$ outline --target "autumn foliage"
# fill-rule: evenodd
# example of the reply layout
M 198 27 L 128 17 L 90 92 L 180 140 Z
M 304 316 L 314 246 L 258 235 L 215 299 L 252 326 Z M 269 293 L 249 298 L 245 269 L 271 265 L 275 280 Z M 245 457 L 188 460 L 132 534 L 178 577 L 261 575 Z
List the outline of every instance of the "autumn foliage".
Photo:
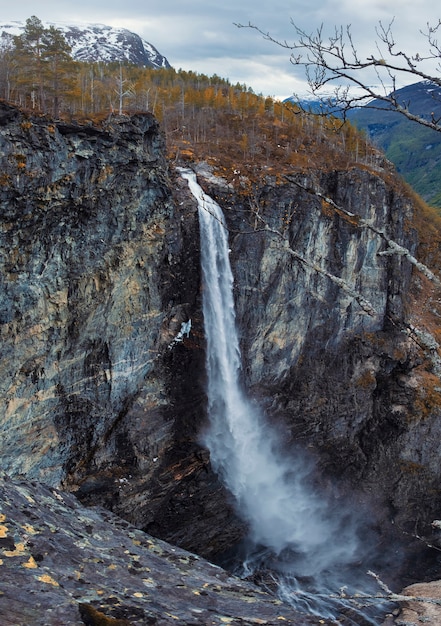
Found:
M 78 119 L 95 122 L 112 114 L 124 114 L 150 110 L 159 120 L 166 135 L 169 157 L 178 162 L 189 160 L 207 160 L 227 171 L 234 171 L 239 163 L 244 173 L 264 171 L 280 175 L 285 170 L 348 166 L 349 162 L 374 162 L 378 155 L 355 128 L 334 118 L 317 118 L 300 111 L 294 104 L 256 94 L 244 84 L 234 84 L 216 75 L 210 77 L 189 71 L 145 68 L 123 63 L 86 63 L 73 60 L 69 48 L 60 32 L 53 27 L 46 29 L 37 17 L 28 18 L 23 34 L 0 50 L 0 97 L 36 114 L 46 114 L 63 119 Z

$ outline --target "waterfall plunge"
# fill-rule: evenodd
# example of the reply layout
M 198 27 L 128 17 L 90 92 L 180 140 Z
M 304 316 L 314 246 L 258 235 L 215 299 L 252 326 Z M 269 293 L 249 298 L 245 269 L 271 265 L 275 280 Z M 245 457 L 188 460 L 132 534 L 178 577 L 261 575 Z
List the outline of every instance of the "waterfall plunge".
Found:
M 190 190 L 198 201 L 201 238 L 201 261 L 204 287 L 203 296 L 203 312 L 207 346 L 208 408 L 210 425 L 203 442 L 209 447 L 213 467 L 235 499 L 238 512 L 249 525 L 251 545 L 265 549 L 269 559 L 287 577 L 282 584 L 284 595 L 290 598 L 299 593 L 298 579 L 308 577 L 319 596 L 329 588 L 329 573 L 337 568 L 340 572 L 353 561 L 359 547 L 354 526 L 348 514 L 341 507 L 336 514 L 327 500 L 311 487 L 311 465 L 304 458 L 291 458 L 281 452 L 282 446 L 278 433 L 268 425 L 260 410 L 245 394 L 240 383 L 241 360 L 235 321 L 233 293 L 233 277 L 229 261 L 228 234 L 221 209 L 213 199 L 206 195 L 198 184 L 194 172 L 181 169 L 181 174 L 188 182 Z M 314 609 L 303 594 L 300 605 Z M 332 614 L 328 607 L 320 604 L 318 612 Z M 332 587 L 337 580 L 332 576 Z

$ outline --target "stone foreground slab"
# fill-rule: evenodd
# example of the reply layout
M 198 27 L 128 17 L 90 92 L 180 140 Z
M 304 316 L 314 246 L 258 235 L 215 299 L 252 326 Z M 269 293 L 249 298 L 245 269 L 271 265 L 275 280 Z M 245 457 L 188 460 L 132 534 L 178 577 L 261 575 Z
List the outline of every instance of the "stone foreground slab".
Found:
M 0 613 L 2 626 L 53 626 L 78 626 L 103 624 L 117 626 L 156 624 L 217 625 L 224 624 L 314 624 L 326 622 L 298 614 L 275 598 L 251 584 L 231 576 L 222 569 L 195 555 L 149 536 L 103 508 L 86 508 L 72 495 L 41 484 L 12 480 L 3 475 L 0 479 Z

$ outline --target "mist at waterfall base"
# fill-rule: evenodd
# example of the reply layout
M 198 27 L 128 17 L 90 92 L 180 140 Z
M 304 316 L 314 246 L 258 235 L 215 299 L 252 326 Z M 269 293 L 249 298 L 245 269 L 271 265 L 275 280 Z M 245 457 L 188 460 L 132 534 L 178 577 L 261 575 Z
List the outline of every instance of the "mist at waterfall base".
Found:
M 181 174 L 188 182 L 190 190 L 198 202 L 199 212 L 203 290 L 203 309 L 207 351 L 206 361 L 209 426 L 204 436 L 204 444 L 209 448 L 212 466 L 234 498 L 238 513 L 249 526 L 249 536 L 234 553 L 235 573 L 245 576 L 264 571 L 282 599 L 299 610 L 333 619 L 342 612 L 342 607 L 349 607 L 353 615 L 362 615 L 364 622 L 350 621 L 345 623 L 379 623 L 370 620 L 368 611 L 362 607 L 354 612 L 354 605 L 344 599 L 352 594 L 378 593 L 379 589 L 375 581 L 367 575 L 364 560 L 372 552 L 372 544 L 366 545 L 368 531 L 357 517 L 354 504 L 347 506 L 337 494 L 332 498 L 324 497 L 314 483 L 314 463 L 303 453 L 294 456 L 284 453 L 280 435 L 267 421 L 261 410 L 244 392 L 240 383 L 241 358 L 235 320 L 233 293 L 233 277 L 229 259 L 228 234 L 221 209 L 214 200 L 203 192 L 191 170 L 180 169 Z

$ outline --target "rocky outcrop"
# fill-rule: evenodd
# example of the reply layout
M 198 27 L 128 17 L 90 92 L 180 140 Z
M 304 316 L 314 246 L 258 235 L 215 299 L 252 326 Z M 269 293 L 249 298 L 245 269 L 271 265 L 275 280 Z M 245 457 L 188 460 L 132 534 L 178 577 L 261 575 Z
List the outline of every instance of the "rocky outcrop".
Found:
M 411 626 L 423 623 L 435 625 L 441 623 L 441 581 L 433 581 L 435 582 L 422 583 L 411 585 L 404 589 L 400 602 L 400 607 L 384 622 L 383 626 Z
M 207 456 L 197 443 L 203 417 L 203 335 L 199 299 L 199 247 L 196 208 L 183 180 L 172 184 L 164 155 L 164 140 L 155 120 L 150 114 L 109 118 L 100 126 L 54 123 L 43 118 L 30 118 L 4 104 L 0 111 L 1 178 L 0 189 L 1 215 L 0 235 L 1 265 L 0 317 L 2 344 L 0 364 L 0 395 L 3 408 L 0 443 L 3 470 L 76 491 L 85 503 L 105 505 L 136 524 L 206 554 L 225 548 L 216 538 L 240 527 L 225 500 L 223 490 L 208 467 Z M 192 336 L 176 342 L 182 323 L 192 319 Z M 200 519 L 204 532 L 193 520 Z
M 6 473 L 74 492 L 84 504 L 104 506 L 140 529 L 212 559 L 241 538 L 245 530 L 225 492 L 210 468 L 208 452 L 198 443 L 205 419 L 203 323 L 200 302 L 199 240 L 196 204 L 183 180 L 166 164 L 163 135 L 152 115 L 112 116 L 99 125 L 59 122 L 28 116 L 2 103 L 0 110 L 0 251 L 0 328 L 2 343 L 0 358 L 0 397 L 4 409 L 0 425 L 0 464 Z M 411 299 L 412 266 L 402 256 L 385 254 L 387 246 L 380 232 L 414 252 L 417 240 L 410 224 L 413 205 L 388 172 L 380 167 L 302 174 L 281 182 L 265 175 L 257 184 L 242 179 L 236 186 L 216 178 L 206 166 L 198 167 L 199 181 L 223 206 L 231 231 L 231 256 L 236 284 L 237 317 L 247 386 L 284 432 L 287 447 L 300 444 L 316 454 L 324 486 L 339 477 L 344 488 L 369 502 L 382 523 L 393 518 L 396 527 L 414 531 L 416 522 L 438 519 L 440 472 L 437 460 L 440 396 L 435 344 L 409 333 L 408 321 L 415 307 Z M 358 292 L 370 308 L 361 307 L 349 292 Z M 191 318 L 190 336 L 179 332 Z
M 435 448 L 441 434 L 439 423 L 441 401 L 437 344 L 408 331 L 414 310 L 431 307 L 430 301 L 413 303 L 412 281 L 425 282 L 404 257 L 388 253 L 387 238 L 415 253 L 417 241 L 411 226 L 413 206 L 404 189 L 392 184 L 386 165 L 384 170 L 355 169 L 293 176 L 294 183 L 264 179 L 250 193 L 234 196 L 229 186 L 205 175 L 205 188 L 224 206 L 232 232 L 231 243 L 236 288 L 236 303 L 246 382 L 272 419 L 284 424 L 285 440 L 315 452 L 322 475 L 338 477 L 342 487 L 368 500 L 370 510 L 383 510 L 381 517 L 395 522 L 395 527 L 413 534 L 416 527 L 430 538 L 430 522 L 439 516 L 440 475 Z M 362 306 L 347 292 L 353 291 L 363 296 Z M 290 254 L 287 243 L 297 256 Z
M 0 587 L 2 625 L 53 626 L 119 626 L 184 624 L 205 625 L 234 624 L 248 626 L 256 624 L 273 625 L 284 623 L 303 625 L 317 623 L 316 619 L 298 614 L 278 600 L 251 584 L 228 575 L 225 571 L 192 554 L 147 535 L 106 510 L 97 507 L 85 508 L 71 495 L 34 483 L 14 481 L 0 477 L 0 569 L 2 581 Z

